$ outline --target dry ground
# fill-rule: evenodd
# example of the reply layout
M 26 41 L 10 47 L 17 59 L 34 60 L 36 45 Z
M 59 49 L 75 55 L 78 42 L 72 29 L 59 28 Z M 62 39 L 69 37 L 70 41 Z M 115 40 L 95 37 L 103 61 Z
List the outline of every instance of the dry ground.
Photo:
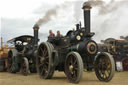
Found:
M 67 79 L 66 78 L 65 74 L 62 72 L 55 72 L 54 77 L 50 80 L 48 80 L 40 79 L 39 75 L 35 74 L 27 75 L 29 76 L 24 76 L 19 73 L 15 74 L 11 74 L 6 72 L 2 73 L 4 72 L 0 73 L 0 85 L 76 85 L 78 84 L 75 84 L 69 83 Z M 107 82 L 102 82 L 97 79 L 94 72 L 84 72 L 83 75 L 83 77 L 78 85 L 124 85 L 128 85 L 128 72 L 116 72 L 115 75 L 111 81 L 106 83 Z

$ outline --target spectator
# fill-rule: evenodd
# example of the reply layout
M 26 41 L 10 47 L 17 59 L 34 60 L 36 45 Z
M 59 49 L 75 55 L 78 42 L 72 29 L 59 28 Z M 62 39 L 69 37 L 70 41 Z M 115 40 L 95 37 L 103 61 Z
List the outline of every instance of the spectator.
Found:
M 49 30 L 49 37 L 55 37 L 55 34 L 51 31 L 53 30 Z

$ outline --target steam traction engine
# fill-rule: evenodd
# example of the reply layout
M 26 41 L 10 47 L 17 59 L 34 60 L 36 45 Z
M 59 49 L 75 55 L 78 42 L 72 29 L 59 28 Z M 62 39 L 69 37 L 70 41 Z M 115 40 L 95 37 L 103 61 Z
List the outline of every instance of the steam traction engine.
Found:
M 41 78 L 48 79 L 52 78 L 53 75 L 55 70 L 62 71 L 65 73 L 69 81 L 73 83 L 78 83 L 80 80 L 82 76 L 83 69 L 87 69 L 87 71 L 94 69 L 95 69 L 95 72 L 98 79 L 102 81 L 106 81 L 106 82 L 111 80 L 114 74 L 115 68 L 114 60 L 113 59 L 111 55 L 105 52 L 104 52 L 97 54 L 98 50 L 98 48 L 96 42 L 91 39 L 94 34 L 95 33 L 90 32 L 90 11 L 91 7 L 89 3 L 87 2 L 83 4 L 84 16 L 84 21 L 85 27 L 81 28 L 81 27 L 78 23 L 75 32 L 74 30 L 68 31 L 66 36 L 62 37 L 48 37 L 48 38 L 47 42 L 43 42 L 39 45 L 38 52 L 37 62 L 38 70 L 39 74 Z
M 117 71 L 121 71 L 121 69 L 125 71 L 128 71 L 128 42 L 127 37 L 120 36 L 122 37 L 120 38 L 124 40 L 117 40 L 113 38 L 109 38 L 105 40 L 102 40 L 103 44 L 99 44 L 98 47 L 99 45 L 99 51 L 109 52 L 112 56 L 113 54 L 114 59 L 116 63 L 116 69 Z M 118 65 L 119 63 L 119 67 Z M 124 67 L 121 67 L 122 66 Z
M 0 55 L 0 72 L 3 72 L 7 70 L 8 65 L 7 61 L 8 57 L 8 50 L 13 48 L 8 47 L 8 45 L 3 45 L 3 40 L 1 36 L 1 42 Z
M 29 35 L 25 35 L 14 38 L 8 41 L 9 42 L 14 44 L 15 49 L 10 50 L 8 53 L 8 71 L 12 73 L 20 72 L 24 75 L 26 75 L 31 72 L 36 72 L 36 56 L 37 52 L 38 40 L 38 29 L 40 29 L 36 26 L 34 26 L 34 37 Z

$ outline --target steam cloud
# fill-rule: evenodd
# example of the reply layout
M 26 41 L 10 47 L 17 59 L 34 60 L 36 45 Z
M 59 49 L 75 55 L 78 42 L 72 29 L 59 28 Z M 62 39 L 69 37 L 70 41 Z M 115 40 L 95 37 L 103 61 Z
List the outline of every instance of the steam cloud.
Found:
M 54 8 L 47 11 L 44 16 L 37 21 L 35 25 L 41 26 L 41 25 L 45 24 L 51 20 L 52 20 L 52 16 L 57 16 L 57 13 L 58 9 L 63 8 L 61 9 L 65 9 L 65 8 L 70 6 L 71 4 L 71 2 L 65 2 L 59 6 L 57 6 Z M 74 15 L 75 21 L 77 24 L 80 19 L 81 13 L 80 9 L 81 11 L 81 7 L 84 1 L 75 1 L 74 4 Z
M 93 19 L 92 21 L 92 25 L 91 25 L 94 32 L 96 32 L 96 35 L 93 37 L 97 40 L 95 41 L 101 41 L 99 40 L 104 39 L 112 37 L 118 39 L 116 38 L 120 38 L 118 37 L 122 35 L 127 36 L 128 34 L 128 23 L 127 25 L 128 19 L 128 12 L 126 11 L 128 7 L 128 1 L 124 0 L 112 0 L 108 3 L 107 3 L 102 0 L 89 0 L 89 1 L 93 8 L 94 5 L 96 9 L 97 7 L 98 13 L 98 14 L 91 18 Z
M 55 16 L 53 17 L 57 16 L 57 13 L 58 9 L 62 8 L 61 9 L 67 8 L 66 7 L 70 4 L 66 2 L 65 2 L 59 6 L 58 5 L 54 8 L 47 11 L 44 16 L 37 21 L 35 25 L 41 26 L 42 25 L 48 23 L 51 19 L 52 21 L 52 16 Z
M 55 8 L 48 10 L 44 16 L 45 17 L 40 18 L 36 23 L 36 25 L 40 26 L 41 25 L 46 23 L 51 20 L 52 15 L 53 16 L 56 16 L 57 12 L 56 14 L 58 7 L 55 7 Z
M 113 0 L 111 0 L 107 5 L 105 1 L 101 0 L 89 0 L 88 2 L 92 5 L 90 6 L 95 6 L 100 7 L 99 10 L 99 14 L 104 14 L 112 12 L 116 10 L 122 5 L 126 4 L 128 3 L 124 3 L 128 1 L 125 1 L 121 0 L 123 1 Z
M 106 4 L 105 0 L 88 0 L 93 8 L 92 9 L 93 12 L 93 9 L 99 12 L 93 16 L 92 15 L 91 26 L 92 31 L 96 33 L 96 35 L 94 37 L 95 40 L 99 42 L 100 40 L 112 37 L 115 38 L 120 38 L 118 37 L 122 35 L 126 36 L 128 33 L 128 23 L 127 25 L 128 19 L 128 10 L 127 12 L 128 5 L 128 1 L 122 0 L 118 1 L 120 0 L 111 0 L 107 3 Z M 61 8 L 59 7 L 55 7 L 55 8 L 48 10 L 46 14 L 42 18 L 38 20 L 36 24 L 40 26 L 41 25 L 45 24 L 52 19 L 52 16 L 56 16 L 57 14 L 58 8 Z M 84 0 L 80 1 L 76 1 L 74 4 L 74 14 L 75 22 L 78 22 L 80 19 L 82 15 L 83 17 L 82 13 L 82 9 L 81 8 L 84 1 Z M 68 5 L 63 5 L 63 8 L 61 4 L 62 9 L 68 6 L 69 7 Z M 70 4 L 71 6 L 71 3 Z

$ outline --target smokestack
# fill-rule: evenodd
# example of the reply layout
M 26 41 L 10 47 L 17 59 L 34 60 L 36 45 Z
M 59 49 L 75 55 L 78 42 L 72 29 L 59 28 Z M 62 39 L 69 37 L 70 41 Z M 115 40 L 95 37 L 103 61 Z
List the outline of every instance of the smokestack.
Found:
M 76 30 L 79 30 L 80 25 L 78 24 L 76 24 Z
M 3 49 L 3 40 L 1 36 L 1 49 Z
M 84 14 L 84 25 L 87 33 L 90 33 L 90 20 L 91 22 L 90 17 L 90 9 L 92 8 L 89 2 L 85 2 L 83 5 L 82 10 L 83 8 Z
M 39 27 L 36 23 L 33 28 L 34 30 L 34 45 L 36 45 L 37 47 L 38 43 L 38 33 Z

